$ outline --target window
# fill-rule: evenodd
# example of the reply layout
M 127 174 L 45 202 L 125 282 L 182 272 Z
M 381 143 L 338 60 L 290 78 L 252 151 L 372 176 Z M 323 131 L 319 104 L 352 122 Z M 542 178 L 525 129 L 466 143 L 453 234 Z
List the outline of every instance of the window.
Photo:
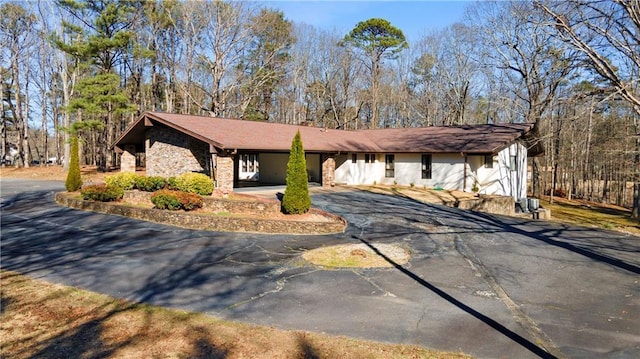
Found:
M 357 163 L 357 154 L 352 154 L 352 163 L 355 163 L 353 164 Z
M 485 168 L 493 168 L 493 155 L 485 155 L 484 158 L 484 162 Z
M 432 155 L 428 154 L 423 154 L 422 157 L 422 164 L 421 169 L 422 175 L 422 179 L 431 179 L 432 177 Z
M 510 170 L 513 171 L 517 171 L 517 156 L 515 155 L 511 155 L 510 158 Z
M 241 156 L 242 168 L 242 172 L 259 172 L 258 155 L 256 154 L 243 154 Z
M 385 157 L 385 177 L 389 178 L 393 178 L 395 175 L 395 171 L 394 164 L 395 156 L 392 154 L 387 154 Z
M 365 163 L 374 163 L 376 159 L 376 155 L 374 154 L 365 154 Z

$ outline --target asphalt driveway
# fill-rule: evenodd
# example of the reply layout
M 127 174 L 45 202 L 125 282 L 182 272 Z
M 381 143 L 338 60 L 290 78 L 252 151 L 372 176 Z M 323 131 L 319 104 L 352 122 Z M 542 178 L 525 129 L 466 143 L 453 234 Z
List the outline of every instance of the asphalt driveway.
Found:
M 142 302 L 208 313 L 219 317 L 288 329 L 301 329 L 389 342 L 410 343 L 443 350 L 459 350 L 478 357 L 497 358 L 503 357 L 640 358 L 640 238 L 612 232 L 494 216 L 429 205 L 407 199 L 354 191 L 330 192 L 314 195 L 313 205 L 342 215 L 350 222 L 345 234 L 328 236 L 298 236 L 225 233 L 188 230 L 119 217 L 61 208 L 52 201 L 54 191 L 63 190 L 63 183 L 1 179 L 1 267 L 35 277 Z M 390 269 L 324 270 L 305 263 L 299 255 L 307 249 L 336 244 L 365 242 L 374 247 L 376 243 L 395 243 L 412 251 L 410 263 Z

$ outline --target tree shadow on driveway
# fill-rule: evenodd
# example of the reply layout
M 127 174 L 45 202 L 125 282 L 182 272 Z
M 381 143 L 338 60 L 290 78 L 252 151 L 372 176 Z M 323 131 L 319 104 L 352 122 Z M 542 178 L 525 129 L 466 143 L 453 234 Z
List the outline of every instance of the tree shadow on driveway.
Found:
M 425 280 L 414 273 L 395 262 L 381 252 L 367 240 L 354 236 L 354 238 L 360 241 L 369 247 L 373 251 L 398 270 L 421 285 L 460 309 L 476 318 L 533 353 L 541 358 L 557 358 L 556 356 L 525 338 L 509 329 L 493 319 L 481 313 L 452 296 L 446 292 Z

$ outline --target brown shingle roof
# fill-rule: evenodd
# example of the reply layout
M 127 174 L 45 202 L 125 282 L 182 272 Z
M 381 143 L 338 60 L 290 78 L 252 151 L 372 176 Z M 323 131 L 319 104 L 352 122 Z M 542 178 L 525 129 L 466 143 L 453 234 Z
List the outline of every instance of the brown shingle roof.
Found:
M 146 112 L 131 126 L 123 134 L 115 143 L 115 147 L 122 148 L 128 144 L 139 144 L 144 143 L 145 119 L 168 126 L 192 136 L 223 150 L 288 151 L 296 131 L 300 131 L 305 151 L 312 152 L 415 152 L 437 153 L 441 152 L 494 153 L 522 136 L 531 129 L 532 125 L 523 124 L 480 125 L 452 127 L 433 127 L 350 131 L 272 123 L 153 112 Z
M 484 124 L 482 125 L 475 125 L 444 127 L 432 127 L 385 129 L 365 130 L 361 132 L 386 152 L 408 152 L 441 153 L 463 152 L 468 153 L 493 153 L 497 152 L 525 134 L 532 129 L 532 124 Z

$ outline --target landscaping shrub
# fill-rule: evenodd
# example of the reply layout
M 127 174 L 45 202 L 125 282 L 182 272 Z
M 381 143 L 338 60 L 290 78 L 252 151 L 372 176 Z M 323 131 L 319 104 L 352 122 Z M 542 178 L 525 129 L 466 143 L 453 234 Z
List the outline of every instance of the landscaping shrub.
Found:
M 214 185 L 213 180 L 204 174 L 198 173 L 184 173 L 174 178 L 173 181 L 170 181 L 172 187 L 177 190 L 186 192 L 195 193 L 200 195 L 205 196 L 211 195 L 214 189 Z
M 67 191 L 72 192 L 76 191 L 81 188 L 82 184 L 79 161 L 79 140 L 77 134 L 72 134 L 71 139 L 70 159 L 68 172 L 65 183 L 65 187 Z
M 121 188 L 116 186 L 112 186 L 100 184 L 101 185 L 92 185 L 82 188 L 80 192 L 83 199 L 85 200 L 89 200 L 105 202 L 116 201 L 122 199 L 125 191 Z
M 178 192 L 178 199 L 180 200 L 182 208 L 187 211 L 203 207 L 203 201 L 201 196 L 197 194 L 193 193 L 183 192 Z
M 287 166 L 286 188 L 282 200 L 282 207 L 284 212 L 288 214 L 300 214 L 305 213 L 311 208 L 311 201 L 308 189 L 308 179 L 305 155 L 299 130 L 292 141 L 291 149 Z
M 130 172 L 124 172 L 105 177 L 105 183 L 109 186 L 113 186 L 118 187 L 124 190 L 130 190 L 134 189 L 137 181 L 140 175 Z
M 157 176 L 137 176 L 135 183 L 135 188 L 142 191 L 149 192 L 154 192 L 165 188 L 168 184 L 168 180 L 163 177 Z
M 203 204 L 202 198 L 197 194 L 167 189 L 163 189 L 155 192 L 151 197 L 151 200 L 155 207 L 159 209 L 176 210 L 183 209 L 187 211 L 199 208 L 201 208 Z
M 174 176 L 167 178 L 167 189 L 177 190 L 177 184 L 176 177 Z

